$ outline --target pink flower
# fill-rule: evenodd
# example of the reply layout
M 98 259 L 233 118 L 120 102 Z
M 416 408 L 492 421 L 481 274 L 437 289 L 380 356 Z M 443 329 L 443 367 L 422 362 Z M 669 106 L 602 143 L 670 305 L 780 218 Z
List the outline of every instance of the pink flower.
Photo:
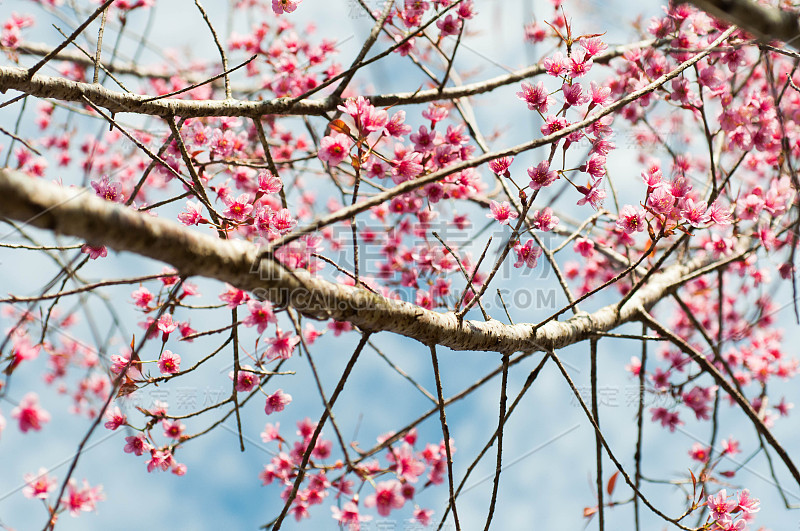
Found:
M 265 412 L 268 416 L 273 413 L 282 411 L 287 405 L 291 403 L 292 399 L 291 395 L 282 391 L 282 389 L 278 389 L 276 392 L 266 398 Z
M 64 498 L 61 500 L 65 507 L 69 512 L 71 516 L 75 517 L 79 515 L 81 511 L 89 512 L 96 509 L 96 503 L 104 499 L 102 492 L 102 486 L 90 487 L 85 479 L 83 482 L 83 488 L 79 489 L 75 480 L 70 480 L 68 484 L 68 491 Z
M 264 170 L 259 173 L 257 178 L 258 184 L 257 191 L 261 194 L 268 194 L 277 193 L 281 190 L 283 186 L 280 178 L 275 176 L 269 170 Z
M 507 225 L 514 219 L 518 218 L 518 213 L 511 210 L 511 204 L 507 201 L 500 203 L 496 201 L 492 200 L 490 206 L 491 213 L 485 215 L 486 217 L 495 219 L 497 221 L 502 225 Z
M 23 489 L 23 495 L 27 498 L 37 498 L 46 500 L 51 492 L 56 488 L 56 477 L 48 477 L 46 468 L 40 468 L 37 474 L 27 473 L 23 476 L 27 485 Z
M 91 184 L 96 191 L 96 195 L 108 201 L 116 202 L 120 203 L 124 201 L 124 197 L 120 183 L 110 182 L 108 176 L 104 176 L 101 181 L 92 181 Z
M 405 501 L 400 492 L 400 482 L 396 480 L 381 482 L 376 485 L 376 492 L 368 496 L 365 500 L 365 507 L 376 507 L 379 514 L 385 517 L 389 516 L 392 509 L 401 509 Z
M 38 431 L 41 430 L 43 424 L 49 422 L 51 418 L 49 413 L 45 410 L 39 407 L 39 403 L 38 394 L 31 392 L 26 394 L 20 402 L 18 407 L 12 410 L 12 418 L 18 419 L 20 430 L 24 433 L 31 429 Z
M 150 451 L 151 457 L 147 464 L 147 471 L 150 472 L 160 468 L 163 472 L 170 468 L 172 460 L 173 459 L 171 453 L 167 450 L 161 450 L 153 448 Z
M 760 511 L 760 501 L 755 498 L 751 498 L 748 489 L 743 489 L 738 495 L 737 500 L 738 504 L 735 509 L 747 514 L 751 514 Z
M 307 323 L 303 330 L 303 335 L 306 345 L 312 345 L 316 340 L 320 336 L 324 333 L 316 330 L 312 323 Z
M 253 209 L 253 205 L 251 203 L 251 198 L 249 194 L 241 194 L 235 201 L 229 197 L 224 198 L 227 209 L 223 211 L 223 216 L 236 221 L 242 222 L 249 216 Z
M 580 40 L 580 45 L 585 51 L 587 56 L 591 57 L 606 50 L 609 46 L 598 38 L 584 38 Z
M 104 425 L 105 428 L 113 431 L 127 423 L 127 417 L 123 414 L 118 406 L 114 406 L 106 411 L 105 416 L 107 420 Z
M 691 458 L 702 463 L 704 463 L 708 460 L 709 456 L 709 449 L 705 447 L 702 444 L 695 442 L 689 452 Z
M 181 359 L 179 355 L 175 354 L 168 350 L 164 350 L 158 362 L 158 366 L 162 374 L 173 374 L 179 372 L 179 370 Z
M 249 365 L 243 365 L 237 373 L 236 391 L 241 392 L 249 392 L 259 384 L 260 380 L 258 375 L 250 371 L 254 369 Z M 234 376 L 234 371 L 230 371 L 229 377 L 232 381 Z
M 137 456 L 141 456 L 145 451 L 149 451 L 151 449 L 151 445 L 147 441 L 144 434 L 141 433 L 135 436 L 129 436 L 125 438 L 126 442 L 124 449 L 125 453 L 132 453 Z
M 360 523 L 363 522 L 370 521 L 373 517 L 366 515 L 360 515 L 358 507 L 354 502 L 350 501 L 344 503 L 341 509 L 335 506 L 331 506 L 332 518 L 334 519 L 347 529 L 351 531 L 361 531 Z
M 732 437 L 727 438 L 720 443 L 722 448 L 722 454 L 727 455 L 735 455 L 741 452 L 739 448 L 739 442 Z
M 542 81 L 539 81 L 535 87 L 526 82 L 522 82 L 521 85 L 522 90 L 516 93 L 516 95 L 520 100 L 525 101 L 528 105 L 529 110 L 535 110 L 543 114 L 546 113 L 549 106 L 552 102 L 552 98 L 548 94 Z
M 604 156 L 597 154 L 593 154 L 589 159 L 586 164 L 581 166 L 579 170 L 589 173 L 594 178 L 598 179 L 603 177 L 606 173 L 605 169 L 606 159 Z
M 716 201 L 714 201 L 709 208 L 707 212 L 709 215 L 711 221 L 719 225 L 727 225 L 731 224 L 732 215 L 730 209 L 724 207 Z
M 606 104 L 611 97 L 611 88 L 601 86 L 592 81 L 590 84 L 590 108 L 599 105 L 601 106 Z
M 563 129 L 568 126 L 568 122 L 564 117 L 560 117 L 552 115 L 549 115 L 546 119 L 546 123 L 541 127 L 541 131 L 543 135 L 548 135 L 553 134 Z
M 548 232 L 558 225 L 559 221 L 560 221 L 558 217 L 553 215 L 553 210 L 549 207 L 545 207 L 542 211 L 537 210 L 533 212 L 532 219 L 534 227 L 544 232 Z
M 277 319 L 272 311 L 271 304 L 267 302 L 254 301 L 250 300 L 247 304 L 250 314 L 243 322 L 244 325 L 249 327 L 256 326 L 259 334 L 263 333 L 269 323 L 277 323 Z
M 549 171 L 549 161 L 544 161 L 537 165 L 538 166 L 528 168 L 527 172 L 531 180 L 529 186 L 535 191 L 548 186 L 558 179 L 560 175 L 555 171 Z
M 461 28 L 462 23 L 460 19 L 450 14 L 448 14 L 444 19 L 440 18 L 436 21 L 436 25 L 440 30 L 440 36 L 443 37 L 450 35 L 457 35 Z
M 134 291 L 131 296 L 134 300 L 135 305 L 141 308 L 146 309 L 153 300 L 154 298 L 153 294 L 146 288 L 142 286 L 140 288 Z
M 586 75 L 590 70 L 593 65 L 592 59 L 586 53 L 580 52 L 573 52 L 568 65 L 571 77 L 574 79 Z
M 728 238 L 722 237 L 716 234 L 712 234 L 710 241 L 706 242 L 705 247 L 706 251 L 712 252 L 715 259 L 719 258 L 722 256 L 726 256 L 731 253 L 733 245 L 731 240 Z
M 447 108 L 441 104 L 433 102 L 421 113 L 423 117 L 431 121 L 433 126 L 440 121 L 444 120 L 450 114 Z
M 299 4 L 302 0 L 272 0 L 272 7 L 274 14 L 279 15 L 285 13 L 291 13 L 296 10 Z
M 696 203 L 690 198 L 686 198 L 684 201 L 680 212 L 682 217 L 691 225 L 695 227 L 699 227 L 709 222 L 711 218 L 707 211 L 707 203 L 704 201 L 700 201 Z
M 585 258 L 591 258 L 594 254 L 594 242 L 586 238 L 578 238 L 573 246 L 573 250 L 578 253 Z
M 300 341 L 300 337 L 290 333 L 284 334 L 280 328 L 277 328 L 275 337 L 267 340 L 270 345 L 267 351 L 267 355 L 268 359 L 272 360 L 277 358 L 286 359 L 290 358 L 295 347 Z
M 577 205 L 583 205 L 589 203 L 597 211 L 602 205 L 606 195 L 605 189 L 600 188 L 600 184 L 602 183 L 602 179 L 593 179 L 589 187 L 581 186 L 577 187 L 579 191 L 584 194 L 584 197 L 577 202 Z
M 270 424 L 272 423 L 267 423 L 264 430 L 261 434 L 261 438 L 263 442 L 267 443 L 276 440 L 281 440 L 279 432 L 280 423 Z
M 556 77 L 560 76 L 568 71 L 569 60 L 566 59 L 561 52 L 555 52 L 552 57 L 544 58 L 543 65 L 547 74 Z
M 678 413 L 670 412 L 664 408 L 661 407 L 657 408 L 653 408 L 650 410 L 652 414 L 652 421 L 660 420 L 662 427 L 668 427 L 671 432 L 674 432 L 677 426 L 684 424 L 680 419 Z
M 648 196 L 647 201 L 648 205 L 658 214 L 669 215 L 673 208 L 674 198 L 669 192 L 666 187 L 662 186 L 658 187 Z
M 412 128 L 411 126 L 404 123 L 406 114 L 401 110 L 396 112 L 388 122 L 386 123 L 385 130 L 386 135 L 400 139 L 405 135 L 411 132 Z
M 566 106 L 580 106 L 589 101 L 589 96 L 582 91 L 582 86 L 578 83 L 569 84 L 565 82 L 562 86 L 562 92 L 564 96 Z
M 637 209 L 631 205 L 625 205 L 621 210 L 616 223 L 617 227 L 624 231 L 627 234 L 644 231 L 646 224 L 645 217 L 645 213 L 642 209 Z
M 90 259 L 95 260 L 98 258 L 107 256 L 107 250 L 105 246 L 96 247 L 88 244 L 84 244 L 81 248 L 81 253 L 88 254 Z
M 723 489 L 715 496 L 709 495 L 707 499 L 707 505 L 711 514 L 711 517 L 715 520 L 726 522 L 731 519 L 730 512 L 736 507 L 736 503 L 727 500 L 727 494 L 725 489 Z
M 347 135 L 340 133 L 335 133 L 325 137 L 321 141 L 318 156 L 321 161 L 326 162 L 332 167 L 337 165 L 343 161 L 347 156 L 349 151 L 353 144 L 352 140 Z
M 523 245 L 517 243 L 514 247 L 517 257 L 517 261 L 515 262 L 514 267 L 519 268 L 524 265 L 527 267 L 532 268 L 536 267 L 538 258 L 543 253 L 540 247 L 534 247 L 534 240 L 530 239 Z
M 243 304 L 250 300 L 250 296 L 245 291 L 237 289 L 232 286 L 228 285 L 228 290 L 219 296 L 220 300 L 226 303 L 228 308 L 235 308 L 242 304 Z
M 183 433 L 185 426 L 178 420 L 162 419 L 162 427 L 164 431 L 164 436 L 169 438 L 176 439 L 180 439 Z
M 433 514 L 433 510 L 420 508 L 416 508 L 414 511 L 414 517 L 412 521 L 420 524 L 425 527 L 429 526 L 431 522 L 431 518 Z
M 625 366 L 625 369 L 630 372 L 632 376 L 639 376 L 641 369 L 641 361 L 638 357 L 632 356 L 629 364 Z
M 190 201 L 187 201 L 185 210 L 178 214 L 177 219 L 186 226 L 193 226 L 206 221 L 202 214 L 202 205 L 199 200 L 194 202 Z
M 497 175 L 502 175 L 506 173 L 510 165 L 513 161 L 514 157 L 503 157 L 490 161 L 488 165 L 491 171 Z
M 166 342 L 170 333 L 177 329 L 178 325 L 177 323 L 173 321 L 171 314 L 165 313 L 158 319 L 156 328 L 162 332 L 162 338 L 164 342 Z

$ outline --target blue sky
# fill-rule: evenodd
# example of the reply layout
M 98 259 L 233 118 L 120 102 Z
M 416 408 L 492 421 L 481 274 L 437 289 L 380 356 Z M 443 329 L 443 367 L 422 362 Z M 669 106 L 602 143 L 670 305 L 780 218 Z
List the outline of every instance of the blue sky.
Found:
M 317 420 L 323 409 L 305 360 L 295 356 L 284 368 L 298 373 L 269 386 L 289 392 L 295 401 L 283 412 L 266 418 L 261 398 L 242 409 L 247 452 L 239 453 L 235 423 L 230 422 L 180 451 L 179 460 L 188 464 L 188 474 L 181 479 L 165 473 L 147 474 L 143 459 L 122 453 L 124 433 L 97 429 L 73 477 L 103 484 L 108 500 L 99 504 L 97 513 L 60 519 L 59 529 L 219 529 L 254 529 L 272 519 L 280 509 L 277 487 L 261 487 L 257 475 L 275 448 L 259 441 L 265 423 L 279 421 L 286 434 L 294 432 L 294 422 L 306 416 Z M 584 529 L 583 508 L 594 504 L 594 438 L 591 428 L 554 365 L 548 364 L 507 427 L 504 454 L 509 467 L 502 479 L 494 529 Z M 37 389 L 54 419 L 42 432 L 20 434 L 10 416 L 12 405 L 2 401 L 0 407 L 9 424 L 0 440 L 0 523 L 21 530 L 42 527 L 46 511 L 19 493 L 23 474 L 47 466 L 60 479 L 90 421 L 67 414 L 65 402 L 39 382 L 46 359 L 42 357 L 14 375 L 8 395 L 17 400 L 29 389 Z M 414 387 L 394 373 L 374 352 L 365 351 L 334 410 L 343 434 L 359 440 L 361 448 L 371 448 L 377 436 L 405 424 L 431 405 Z M 480 68 L 479 78 L 490 77 L 528 63 L 546 51 L 523 44 L 521 23 L 530 21 L 534 6 L 541 17 L 550 14 L 549 3 L 481 1 L 475 23 L 481 33 L 465 41 L 455 67 L 462 72 Z M 625 466 L 632 466 L 636 408 L 628 401 L 633 382 L 623 368 L 641 349 L 637 341 L 607 339 L 600 341 L 600 381 L 617 400 L 601 409 L 601 421 L 610 445 Z M 447 409 L 456 449 L 455 468 L 458 479 L 492 432 L 498 419 L 499 377 L 469 398 Z M 707 438 L 709 426 L 690 422 L 674 435 L 647 421 L 645 427 L 646 476 L 672 479 L 684 477 L 688 463 L 686 452 L 694 440 Z M 164 48 L 190 49 L 194 57 L 217 58 L 216 52 L 194 13 L 192 1 L 160 2 L 151 32 L 152 40 Z M 353 2 L 304 1 L 292 19 L 317 22 L 317 35 L 342 41 L 339 62 L 348 65 L 370 28 L 366 18 L 350 16 Z M 538 133 L 539 125 L 513 95 L 513 85 L 475 102 L 475 114 L 485 133 L 504 131 L 492 148 L 516 144 Z M 0 249 L 0 293 L 32 294 L 56 269 L 40 256 Z M 784 509 L 769 480 L 763 456 L 757 456 L 736 479 L 763 500 L 758 522 L 777 530 L 795 527 L 800 518 Z M 624 43 L 632 34 L 629 23 L 636 13 L 611 9 L 603 2 L 566 3 L 580 32 L 606 32 L 609 44 Z M 440 351 L 445 396 L 458 391 L 498 365 L 499 355 L 487 353 Z M 427 346 L 382 332 L 373 338 L 377 345 L 429 390 L 435 390 Z M 474 529 L 486 516 L 495 458 L 492 449 L 468 485 L 476 484 L 457 503 L 465 529 Z M 368 92 L 414 90 L 422 83 L 418 73 L 397 56 L 356 81 Z M 312 353 L 322 375 L 329 395 L 358 338 L 333 338 L 329 332 L 318 341 Z M 110 253 L 109 259 L 94 262 L 84 271 L 87 278 L 125 277 L 161 271 L 161 264 L 127 254 Z M 199 401 L 228 388 L 229 350 L 181 385 L 195 390 Z M 626 171 L 635 160 L 636 151 L 622 145 L 610 159 L 622 202 L 636 202 L 641 192 L 638 176 Z M 541 265 L 534 277 L 520 278 L 510 267 L 496 287 L 507 289 L 549 290 L 555 286 L 553 274 Z M 580 389 L 588 387 L 588 343 L 560 351 Z M 672 486 L 647 485 L 647 494 L 672 515 L 683 506 L 682 494 Z M 285 529 L 335 529 L 327 502 L 312 511 L 312 519 L 299 526 L 288 520 Z M 722 438 L 734 427 L 746 452 L 754 445 L 753 429 L 742 427 L 743 415 L 726 411 Z M 540 358 L 540 353 L 515 367 L 509 377 L 509 396 L 513 398 Z M 199 330 L 221 326 L 227 317 L 224 312 L 192 312 L 192 326 Z M 186 363 L 207 354 L 214 342 L 199 340 L 191 344 L 174 344 Z M 791 418 L 774 426 L 776 435 L 792 453 L 800 448 Z M 425 491 L 417 502 L 440 513 L 447 499 L 446 486 Z M 608 529 L 631 528 L 630 504 L 608 512 Z M 42 14 L 28 35 L 31 40 L 53 42 L 58 39 Z M 512 317 L 518 321 L 538 321 L 553 309 L 511 307 Z M 438 442 L 442 433 L 435 415 L 420 426 L 420 442 Z M 136 324 L 141 319 L 127 303 L 116 304 L 129 331 L 142 333 Z M 796 344 L 797 334 L 788 306 L 778 315 L 787 325 L 786 345 Z M 792 501 L 800 503 L 800 493 L 780 464 L 775 464 Z M 28 12 L 28 2 L 8 1 L 0 4 L 0 20 L 13 11 Z M 20 134 L 35 137 L 34 106 L 29 105 Z M 211 301 L 222 287 L 215 282 L 197 280 L 206 301 Z M 14 124 L 19 107 L 0 109 L 0 124 Z M 91 305 L 101 329 L 107 329 L 110 320 L 100 304 Z M 213 20 L 226 21 L 222 3 L 206 2 Z M 112 301 L 128 301 L 130 288 L 106 290 Z M 404 529 L 409 507 L 392 514 L 397 529 Z M 659 521 L 642 508 L 644 529 L 661 527 Z M 637 6 L 648 15 L 659 13 L 660 3 L 648 1 Z M 532 164 L 541 153 L 519 156 L 519 168 Z M 585 306 L 590 311 L 612 300 L 602 296 Z M 130 27 L 144 27 L 144 15 L 131 16 Z M 797 390 L 787 383 L 785 391 L 789 400 L 797 403 Z M 629 492 L 620 481 L 615 499 L 625 500 Z M 241 33 L 247 22 L 238 16 L 232 26 Z M 5 156 L 9 141 L 0 137 L 0 156 Z M 81 132 L 97 133 L 101 124 L 94 122 Z M 89 338 L 85 322 L 73 333 Z M 44 242 L 53 240 L 43 232 L 31 231 Z M 141 62 L 148 65 L 154 56 L 146 51 Z M 188 432 L 201 428 L 206 423 L 190 423 Z M 783 291 L 778 298 L 787 303 L 792 295 Z M 585 215 L 585 211 L 572 209 L 574 216 Z M 17 242 L 13 234 L 1 241 Z M 625 330 L 636 334 L 638 324 Z M 384 519 L 375 518 L 372 530 Z M 608 458 L 603 469 L 612 470 Z

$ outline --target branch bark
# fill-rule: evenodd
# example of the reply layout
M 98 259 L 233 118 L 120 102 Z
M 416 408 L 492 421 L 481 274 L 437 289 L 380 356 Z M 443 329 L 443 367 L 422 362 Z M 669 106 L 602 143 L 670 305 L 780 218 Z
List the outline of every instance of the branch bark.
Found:
M 291 271 L 269 258 L 258 260 L 262 249 L 255 244 L 236 240 L 224 240 L 189 229 L 172 221 L 153 217 L 99 198 L 86 189 L 66 188 L 36 180 L 14 170 L 2 169 L 0 173 L 0 215 L 40 228 L 81 238 L 95 245 L 106 245 L 119 251 L 128 251 L 172 265 L 181 275 L 213 278 L 230 284 L 278 305 L 290 305 L 308 317 L 347 321 L 368 332 L 387 331 L 415 339 L 427 345 L 436 344 L 456 350 L 490 351 L 503 353 L 541 351 L 565 347 L 638 318 L 641 309 L 648 309 L 683 283 L 694 271 L 720 263 L 706 255 L 673 265 L 656 274 L 617 312 L 617 304 L 612 304 L 592 313 L 581 313 L 563 322 L 552 321 L 538 328 L 530 323 L 507 325 L 493 319 L 486 321 L 459 321 L 454 312 L 439 313 L 402 301 L 386 298 L 363 289 L 332 283 L 302 271 Z M 742 243 L 735 254 L 720 262 L 728 262 L 742 258 L 750 252 Z
M 219 116 L 257 117 L 270 114 L 318 115 L 335 110 L 344 100 L 338 97 L 293 102 L 289 97 L 260 101 L 232 100 L 186 100 L 168 99 L 148 101 L 149 96 L 112 91 L 101 86 L 42 75 L 28 77 L 26 69 L 11 67 L 0 67 L 0 92 L 15 90 L 41 98 L 52 98 L 66 101 L 83 102 L 83 96 L 87 97 L 98 105 L 114 113 L 127 112 L 164 117 L 176 116 L 188 118 Z M 367 96 L 373 105 L 380 106 L 414 104 L 465 97 L 488 92 L 496 88 L 542 74 L 544 70 L 541 65 L 534 65 L 515 72 L 475 83 L 445 89 L 441 92 L 437 89 Z M 594 57 L 594 63 L 603 63 L 621 55 L 627 50 L 656 45 L 658 41 L 647 40 L 610 49 Z
M 690 3 L 719 19 L 729 22 L 754 35 L 760 40 L 767 42 L 777 40 L 782 41 L 800 51 L 800 19 L 797 12 L 761 5 L 748 0 L 689 0 Z

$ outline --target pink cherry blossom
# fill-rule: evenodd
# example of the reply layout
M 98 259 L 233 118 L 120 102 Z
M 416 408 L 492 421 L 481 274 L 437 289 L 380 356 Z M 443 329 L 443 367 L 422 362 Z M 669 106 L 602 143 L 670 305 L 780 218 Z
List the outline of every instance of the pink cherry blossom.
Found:
M 552 99 L 548 94 L 544 86 L 544 83 L 540 81 L 534 86 L 526 82 L 521 83 L 521 91 L 516 93 L 516 96 L 527 103 L 530 110 L 535 110 L 542 114 L 546 113 L 550 104 L 552 104 Z
M 267 350 L 267 356 L 270 360 L 278 358 L 283 359 L 289 359 L 291 356 L 294 349 L 299 342 L 300 344 L 300 337 L 290 333 L 284 333 L 279 327 L 276 331 L 275 337 L 267 340 L 270 346 Z
M 132 453 L 137 456 L 141 456 L 146 451 L 148 451 L 152 448 L 146 439 L 144 434 L 139 434 L 135 436 L 129 436 L 125 438 L 126 444 L 123 449 L 127 453 Z
M 553 211 L 550 207 L 546 207 L 543 209 L 534 211 L 531 217 L 533 222 L 534 227 L 544 232 L 548 232 L 558 225 L 560 220 L 557 216 L 553 215 Z
M 113 431 L 127 423 L 127 417 L 123 414 L 118 406 L 115 406 L 106 410 L 105 417 L 108 421 L 103 424 L 105 428 Z
M 497 175 L 504 175 L 507 171 L 513 161 L 514 157 L 500 157 L 502 158 L 495 159 L 489 162 L 489 167 L 491 171 Z
M 158 367 L 162 374 L 174 374 L 180 371 L 180 367 L 181 357 L 177 354 L 174 353 L 169 350 L 164 350 L 158 362 Z
M 528 168 L 527 172 L 531 180 L 529 186 L 535 191 L 548 186 L 557 180 L 559 177 L 558 172 L 549 170 L 549 161 L 544 161 L 537 165 L 538 166 Z
M 348 155 L 348 153 L 353 144 L 352 140 L 347 135 L 340 133 L 333 133 L 332 135 L 324 137 L 321 141 L 318 156 L 321 161 L 326 162 L 331 166 L 335 166 L 342 162 Z
M 222 212 L 224 216 L 230 219 L 241 222 L 247 218 L 253 210 L 252 200 L 249 194 L 241 194 L 237 199 L 225 198 L 225 203 L 227 208 Z
M 577 187 L 579 191 L 584 194 L 584 197 L 577 202 L 577 205 L 582 205 L 589 203 L 595 210 L 599 210 L 603 203 L 606 196 L 606 190 L 599 187 L 602 183 L 602 179 L 592 179 L 591 183 L 589 187 L 581 186 Z
M 490 206 L 491 213 L 486 214 L 486 217 L 494 219 L 502 225 L 507 225 L 519 216 L 517 212 L 513 211 L 509 201 L 503 201 L 502 203 L 492 200 Z
M 255 388 L 260 382 L 260 378 L 258 374 L 250 371 L 255 370 L 249 365 L 243 365 L 238 372 L 237 377 L 237 382 L 235 387 L 238 392 L 248 392 Z M 234 371 L 229 371 L 229 377 L 232 381 L 234 377 Z
M 251 300 L 246 303 L 251 314 L 242 322 L 246 326 L 251 327 L 255 326 L 259 334 L 263 333 L 269 324 L 270 323 L 277 323 L 277 319 L 272 311 L 272 307 L 270 303 L 265 301 L 264 302 Z
M 28 392 L 20 401 L 18 406 L 12 410 L 12 418 L 18 419 L 20 430 L 25 433 L 32 429 L 36 431 L 41 430 L 43 425 L 50 421 L 50 414 L 39 406 L 39 399 L 37 394 L 33 392 Z
M 193 226 L 206 221 L 202 214 L 202 204 L 198 201 L 187 201 L 185 210 L 178 214 L 177 219 L 186 226 Z
M 331 506 L 332 518 L 334 519 L 347 529 L 353 531 L 361 531 L 361 523 L 372 520 L 372 517 L 368 515 L 360 515 L 358 507 L 353 501 L 348 501 L 342 505 L 341 509 L 336 506 Z
M 87 481 L 84 479 L 82 488 L 78 487 L 77 481 L 71 479 L 68 484 L 66 496 L 61 500 L 64 506 L 71 516 L 75 517 L 79 515 L 81 511 L 88 512 L 95 511 L 97 502 L 105 499 L 101 486 L 90 487 Z
M 273 11 L 276 15 L 280 15 L 286 13 L 291 13 L 295 11 L 302 0 L 272 0 L 272 7 Z
M 81 252 L 84 254 L 88 254 L 90 259 L 95 260 L 98 258 L 107 256 L 107 250 L 105 246 L 93 246 L 89 244 L 84 244 L 81 248 Z
M 391 510 L 401 509 L 405 501 L 403 497 L 400 493 L 400 485 L 399 481 L 393 480 L 378 483 L 375 488 L 375 493 L 367 496 L 364 503 L 366 507 L 376 507 L 379 514 L 384 517 L 390 516 Z
M 282 411 L 287 405 L 291 403 L 292 399 L 291 395 L 282 391 L 282 389 L 279 389 L 274 393 L 266 398 L 265 412 L 268 416 L 273 413 Z
M 637 209 L 631 205 L 625 205 L 621 210 L 616 223 L 619 228 L 627 234 L 631 234 L 635 232 L 640 232 L 645 230 L 646 223 L 645 218 L 645 213 L 642 209 Z
M 523 266 L 523 265 L 529 268 L 535 268 L 539 257 L 542 253 L 542 249 L 535 245 L 534 240 L 530 239 L 523 245 L 518 243 L 514 246 L 514 250 L 517 256 L 517 260 L 514 264 L 514 267 L 519 268 Z
M 57 486 L 57 482 L 55 477 L 48 476 L 48 470 L 44 468 L 40 468 L 37 474 L 28 473 L 24 474 L 24 478 L 26 485 L 23 489 L 23 495 L 27 498 L 38 498 L 43 500 L 47 499 Z

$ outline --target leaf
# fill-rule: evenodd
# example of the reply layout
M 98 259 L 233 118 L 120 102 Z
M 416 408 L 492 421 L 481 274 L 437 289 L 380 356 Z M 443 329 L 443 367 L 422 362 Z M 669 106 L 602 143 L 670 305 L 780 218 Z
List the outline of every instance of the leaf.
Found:
M 594 514 L 598 512 L 598 507 L 596 506 L 594 507 L 585 507 L 583 511 L 583 514 L 584 518 L 592 518 Z
M 126 380 L 119 388 L 116 398 L 124 397 L 138 390 L 138 388 L 132 379 L 126 376 Z
M 350 130 L 348 125 L 343 121 L 339 119 L 331 121 L 330 126 L 331 130 L 348 135 L 350 135 Z
M 618 479 L 619 471 L 617 471 L 609 478 L 606 489 L 610 497 L 612 495 L 615 488 L 617 479 Z

